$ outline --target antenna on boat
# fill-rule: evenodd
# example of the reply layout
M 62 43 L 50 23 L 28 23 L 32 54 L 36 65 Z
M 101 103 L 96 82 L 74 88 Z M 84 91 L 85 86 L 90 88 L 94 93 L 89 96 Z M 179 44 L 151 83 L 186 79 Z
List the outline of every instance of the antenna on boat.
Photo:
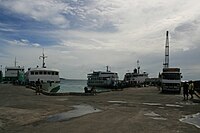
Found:
M 137 64 L 138 74 L 140 73 L 140 69 L 139 60 L 137 60 Z
M 109 66 L 107 64 L 106 68 L 106 72 L 109 72 Z
M 14 65 L 16 68 L 17 64 L 16 57 L 15 58 Z
M 44 51 L 44 47 L 43 50 L 42 56 L 39 57 L 40 60 L 42 57 L 43 65 L 42 63 L 42 68 L 46 68 L 45 63 L 45 58 L 47 58 L 47 56 L 45 56 Z

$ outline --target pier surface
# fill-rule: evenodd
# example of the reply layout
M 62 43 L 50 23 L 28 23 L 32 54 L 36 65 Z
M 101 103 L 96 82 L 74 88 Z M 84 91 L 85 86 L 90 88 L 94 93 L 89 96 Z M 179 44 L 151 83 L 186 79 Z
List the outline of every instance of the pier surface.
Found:
M 121 91 L 115 91 L 103 93 L 100 93 L 94 96 L 75 96 L 71 95 L 67 96 L 57 96 L 35 95 L 34 91 L 28 88 L 21 86 L 15 86 L 7 84 L 0 84 L 0 133 L 67 133 L 65 132 L 74 133 L 123 133 L 153 133 L 157 132 L 164 133 L 199 133 L 200 129 L 194 125 L 179 121 L 186 116 L 196 114 L 200 112 L 200 104 L 189 101 L 183 101 L 182 95 L 166 94 L 161 94 L 156 87 L 134 88 L 128 88 Z M 47 120 L 55 116 L 63 116 L 62 119 L 51 121 Z M 91 112 L 86 111 L 81 109 L 87 109 L 88 106 Z M 73 108 L 75 107 L 79 108 L 76 110 Z M 69 119 L 65 119 L 66 115 Z M 78 116 L 73 118 L 72 116 Z

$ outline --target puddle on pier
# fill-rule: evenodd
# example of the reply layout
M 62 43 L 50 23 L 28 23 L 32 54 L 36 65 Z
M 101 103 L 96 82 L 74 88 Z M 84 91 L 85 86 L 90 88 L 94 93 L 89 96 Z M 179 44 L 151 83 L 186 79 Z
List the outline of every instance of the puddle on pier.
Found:
M 191 124 L 197 127 L 198 128 L 200 128 L 200 113 L 198 113 L 196 114 L 184 116 L 186 117 L 184 118 L 179 119 L 180 121 L 186 123 Z
M 166 104 L 167 107 L 176 107 L 180 108 L 183 107 L 183 106 L 175 104 Z
M 156 112 L 151 111 L 151 112 L 146 113 L 143 115 L 147 116 L 152 119 L 157 120 L 167 120 L 167 118 L 164 118 L 160 116 L 161 115 L 154 113 Z
M 159 117 L 161 115 L 154 113 L 153 111 L 151 112 L 146 113 L 143 115 L 148 116 L 155 117 Z
M 160 103 L 142 103 L 143 105 L 156 106 L 164 106 Z M 182 106 L 177 104 L 165 104 L 166 107 L 176 107 L 180 108 L 184 106 Z M 165 108 L 163 107 L 158 107 L 161 108 Z
M 167 120 L 167 118 L 159 117 L 150 117 L 151 119 L 158 120 Z
M 124 101 L 109 101 L 107 102 L 111 103 L 124 104 L 128 102 Z
M 65 121 L 69 120 L 73 118 L 79 117 L 84 115 L 93 113 L 102 111 L 99 109 L 97 109 L 89 105 L 75 105 L 72 107 L 76 108 L 74 110 L 70 110 L 70 111 L 57 114 L 49 116 L 47 119 L 47 121 L 52 122 Z
M 141 103 L 144 105 L 157 106 L 163 105 L 159 103 Z
M 198 103 L 194 103 L 191 101 L 186 101 L 182 102 L 176 102 L 176 104 L 185 105 L 200 105 Z

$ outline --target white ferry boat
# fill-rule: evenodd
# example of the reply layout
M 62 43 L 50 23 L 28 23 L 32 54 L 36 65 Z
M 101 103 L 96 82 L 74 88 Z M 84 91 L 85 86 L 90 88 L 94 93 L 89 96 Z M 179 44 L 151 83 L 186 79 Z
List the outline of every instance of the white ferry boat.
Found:
M 145 72 L 141 73 L 140 72 L 139 61 L 137 61 L 138 67 L 138 69 L 135 68 L 133 71 L 134 72 L 129 72 L 125 74 L 124 79 L 124 83 L 125 81 L 126 86 L 139 86 L 144 85 L 146 80 L 148 77 L 148 73 Z
M 60 90 L 60 85 L 59 70 L 46 68 L 44 60 L 48 57 L 44 55 L 44 51 L 43 54 L 43 55 L 39 57 L 42 58 L 43 62 L 43 64 L 41 68 L 38 67 L 34 68 L 29 68 L 29 69 L 26 73 L 27 81 L 29 85 L 34 86 L 37 80 L 39 79 L 42 85 L 42 91 L 48 93 L 54 93 L 58 92 L 59 88 Z
M 92 71 L 94 72 L 87 75 L 88 80 L 87 81 L 87 85 L 90 87 L 94 86 L 96 87 L 111 88 L 115 87 L 115 86 L 118 82 L 118 74 L 114 72 L 112 72 L 108 70 L 108 65 L 107 67 L 107 71 Z
M 125 83 L 126 83 L 130 86 L 141 85 L 145 83 L 145 81 L 148 77 L 148 73 L 145 72 L 143 73 L 131 72 L 133 73 L 126 73 L 124 77 L 124 79 Z

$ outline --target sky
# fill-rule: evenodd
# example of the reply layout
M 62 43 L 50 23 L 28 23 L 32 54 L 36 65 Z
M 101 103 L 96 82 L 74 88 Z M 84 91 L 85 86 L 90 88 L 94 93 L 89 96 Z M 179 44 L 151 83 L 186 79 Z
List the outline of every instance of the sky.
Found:
M 14 66 L 15 56 L 17 60 L 17 65 L 23 66 L 27 69 L 36 67 L 37 65 L 42 66 L 42 61 L 38 59 L 42 52 L 43 47 L 45 53 L 48 57 L 45 62 L 48 68 L 55 68 L 60 70 L 60 77 L 71 79 L 86 79 L 89 72 L 96 71 L 105 71 L 108 64 L 110 70 L 118 73 L 121 80 L 126 72 L 132 72 L 137 65 L 137 59 L 139 62 L 141 72 L 145 72 L 149 73 L 149 77 L 157 77 L 162 70 L 164 61 L 166 31 L 169 31 L 170 58 L 169 67 L 180 67 L 182 72 L 183 80 L 200 80 L 200 0 L 166 0 L 168 1 L 155 0 L 65 0 L 0 0 L 0 64 L 3 68 L 6 66 Z

